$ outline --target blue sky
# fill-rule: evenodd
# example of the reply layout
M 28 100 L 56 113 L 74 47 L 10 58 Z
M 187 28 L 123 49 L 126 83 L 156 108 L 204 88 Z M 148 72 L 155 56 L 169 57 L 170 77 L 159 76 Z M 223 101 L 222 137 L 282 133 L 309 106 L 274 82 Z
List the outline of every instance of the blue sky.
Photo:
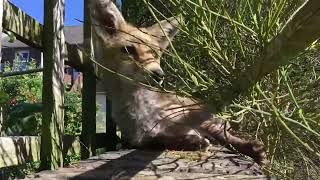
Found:
M 36 19 L 42 23 L 43 23 L 43 14 L 44 8 L 43 6 L 44 0 L 8 0 L 17 6 L 29 15 Z M 66 5 L 65 14 L 65 25 L 69 26 L 72 25 L 80 25 L 81 23 L 74 19 L 78 19 L 83 20 L 83 0 L 65 0 Z

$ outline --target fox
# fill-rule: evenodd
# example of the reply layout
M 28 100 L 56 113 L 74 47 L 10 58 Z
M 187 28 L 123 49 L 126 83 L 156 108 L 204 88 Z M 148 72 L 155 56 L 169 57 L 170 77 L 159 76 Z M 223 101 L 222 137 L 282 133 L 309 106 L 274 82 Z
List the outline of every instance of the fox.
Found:
M 238 137 L 225 130 L 230 126 L 211 112 L 208 106 L 195 99 L 187 97 L 180 96 L 174 93 L 166 93 L 152 89 L 144 85 L 149 83 L 151 79 L 161 83 L 164 79 L 165 73 L 161 66 L 160 58 L 163 55 L 173 39 L 179 33 L 179 22 L 176 17 L 172 17 L 148 27 L 136 27 L 126 22 L 121 13 L 111 0 L 92 0 L 90 6 L 90 12 L 92 27 L 92 38 L 94 53 L 94 58 L 101 66 L 108 70 L 98 70 L 98 75 L 106 93 L 111 102 L 113 120 L 117 125 L 124 136 L 126 142 L 135 148 L 153 148 L 177 150 L 207 150 L 215 144 L 218 143 L 249 157 L 259 164 L 263 164 L 266 159 L 266 154 L 262 143 L 257 140 L 247 140 Z

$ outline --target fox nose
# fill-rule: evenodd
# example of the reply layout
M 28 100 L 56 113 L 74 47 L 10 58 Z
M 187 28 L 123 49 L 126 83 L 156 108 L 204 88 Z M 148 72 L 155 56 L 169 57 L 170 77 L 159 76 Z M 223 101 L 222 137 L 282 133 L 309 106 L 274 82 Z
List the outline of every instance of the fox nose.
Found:
M 162 69 L 157 69 L 152 71 L 153 75 L 153 77 L 154 75 L 157 80 L 162 80 L 165 76 L 165 74 Z

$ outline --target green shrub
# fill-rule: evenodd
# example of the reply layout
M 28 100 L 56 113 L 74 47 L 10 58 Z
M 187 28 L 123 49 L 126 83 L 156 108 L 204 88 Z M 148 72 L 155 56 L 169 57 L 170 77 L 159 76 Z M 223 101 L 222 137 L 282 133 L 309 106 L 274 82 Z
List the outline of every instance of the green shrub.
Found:
M 39 134 L 40 134 L 41 119 L 42 105 L 43 104 L 36 103 L 38 104 L 34 104 L 21 102 L 16 105 L 13 105 L 7 110 L 7 114 L 4 123 L 5 131 L 6 135 L 10 136 L 23 136 L 28 135 L 35 136 Z
M 40 130 L 41 122 L 41 108 L 42 84 L 42 73 L 35 73 L 31 74 L 15 76 L 0 78 L 0 90 L 6 97 L 4 109 L 4 123 L 3 129 L 7 135 L 35 135 L 39 134 Z M 17 66 L 8 64 L 6 66 L 5 72 L 11 72 L 14 70 L 11 68 Z M 28 65 L 29 68 L 36 68 L 36 63 L 32 60 Z
M 34 74 L 21 75 L 2 78 L 0 80 L 0 104 L 4 109 L 4 130 L 7 135 L 38 135 L 41 129 L 42 109 L 41 101 L 42 97 L 42 73 L 32 73 Z M 81 92 L 65 92 L 65 105 L 66 109 L 65 114 L 65 134 L 70 135 L 80 135 L 81 131 Z M 16 65 L 8 65 L 6 67 L 5 72 L 10 72 L 14 70 L 10 67 L 15 67 Z M 35 68 L 35 62 L 31 62 L 28 67 Z
M 40 167 L 40 162 L 33 162 L 31 163 L 27 163 L 23 165 L 8 167 L 4 168 L 0 168 L 0 179 L 3 180 L 10 179 L 22 179 L 27 178 L 27 175 L 35 174 Z
M 76 163 L 80 161 L 81 159 L 81 158 L 80 154 L 72 154 L 70 155 L 66 155 L 66 157 L 64 159 L 64 166 L 68 166 L 74 164 L 72 163 Z
M 31 74 L 15 76 L 14 76 L 2 78 L 0 80 L 0 89 L 8 94 L 11 99 L 16 99 L 16 101 L 21 102 L 32 103 L 36 103 L 41 101 L 42 91 L 42 78 L 41 73 L 35 73 Z M 5 70 L 5 72 L 12 72 L 13 70 L 11 67 L 15 65 L 9 66 L 11 65 L 7 64 Z M 33 61 L 31 61 L 28 66 L 30 68 L 36 68 L 36 63 Z
M 82 101 L 81 97 L 81 93 L 77 91 L 73 92 L 71 91 L 65 93 L 65 114 L 64 118 L 65 128 L 65 134 L 68 135 L 80 135 L 81 133 L 81 125 L 82 121 L 81 117 L 82 111 L 82 107 L 81 103 Z

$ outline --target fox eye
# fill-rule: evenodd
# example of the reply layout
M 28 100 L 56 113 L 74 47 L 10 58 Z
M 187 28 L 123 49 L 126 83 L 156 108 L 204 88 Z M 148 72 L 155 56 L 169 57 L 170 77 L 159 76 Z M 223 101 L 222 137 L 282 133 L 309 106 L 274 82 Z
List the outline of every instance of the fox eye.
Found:
M 121 52 L 132 55 L 135 57 L 137 56 L 137 52 L 135 47 L 133 46 L 126 46 L 121 48 Z

